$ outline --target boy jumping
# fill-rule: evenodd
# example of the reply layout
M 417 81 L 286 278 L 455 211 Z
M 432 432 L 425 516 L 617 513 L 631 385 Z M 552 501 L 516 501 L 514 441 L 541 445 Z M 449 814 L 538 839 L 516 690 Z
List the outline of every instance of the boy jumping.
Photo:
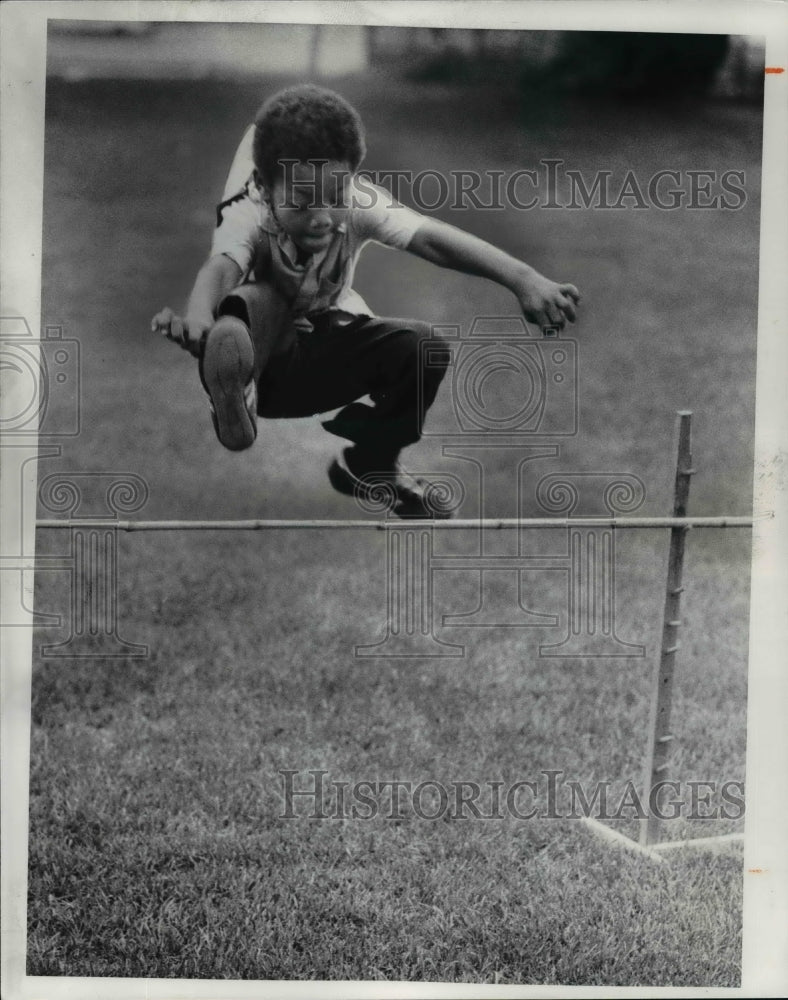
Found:
M 356 111 L 338 94 L 306 84 L 281 91 L 265 102 L 236 155 L 218 216 L 210 255 L 198 274 L 183 318 L 166 307 L 153 318 L 152 327 L 196 356 L 219 442 L 232 451 L 248 448 L 257 436 L 257 415 L 272 418 L 300 417 L 342 408 L 323 427 L 352 443 L 329 466 L 329 480 L 338 491 L 351 495 L 378 479 L 387 483 L 396 498 L 393 512 L 405 518 L 442 516 L 426 503 L 424 484 L 408 475 L 398 462 L 401 449 L 419 440 L 425 414 L 434 400 L 448 364 L 432 347 L 430 367 L 420 371 L 420 341 L 438 342 L 426 322 L 375 317 L 351 286 L 356 260 L 367 240 L 407 251 L 440 266 L 491 279 L 513 291 L 527 320 L 560 328 L 575 320 L 579 293 L 572 284 L 556 284 L 491 244 L 397 203 L 388 192 L 355 175 L 365 155 L 363 127 Z M 359 401 L 368 394 L 373 405 Z

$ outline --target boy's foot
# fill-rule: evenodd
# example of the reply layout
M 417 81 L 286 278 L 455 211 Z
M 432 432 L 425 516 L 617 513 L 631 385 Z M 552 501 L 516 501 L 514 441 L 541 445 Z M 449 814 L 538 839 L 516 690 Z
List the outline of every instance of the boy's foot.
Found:
M 240 320 L 231 316 L 222 316 L 211 328 L 206 337 L 202 358 L 202 375 L 211 403 L 212 418 L 218 439 L 229 450 L 238 451 L 246 449 L 254 442 L 257 432 L 257 394 L 254 379 L 254 348 L 247 326 Z
M 385 510 L 402 518 L 451 519 L 454 511 L 441 506 L 437 493 L 432 485 L 411 475 L 395 460 L 388 469 L 380 470 L 380 463 L 370 463 L 358 459 L 353 448 L 347 448 L 332 461 L 328 469 L 329 481 L 338 492 L 355 497 L 365 509 Z

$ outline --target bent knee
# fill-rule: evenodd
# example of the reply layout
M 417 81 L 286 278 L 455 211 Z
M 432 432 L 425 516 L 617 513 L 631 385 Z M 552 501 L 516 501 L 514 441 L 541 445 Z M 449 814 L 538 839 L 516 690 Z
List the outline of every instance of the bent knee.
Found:
M 229 315 L 241 320 L 248 326 L 257 346 L 261 347 L 264 343 L 270 346 L 275 343 L 292 329 L 292 314 L 289 306 L 277 289 L 265 282 L 254 282 L 238 286 L 221 301 L 216 316 Z
M 290 311 L 285 300 L 276 288 L 268 282 L 251 282 L 237 286 L 222 300 L 217 311 L 217 315 L 233 315 L 249 323 L 257 317 L 282 315 Z

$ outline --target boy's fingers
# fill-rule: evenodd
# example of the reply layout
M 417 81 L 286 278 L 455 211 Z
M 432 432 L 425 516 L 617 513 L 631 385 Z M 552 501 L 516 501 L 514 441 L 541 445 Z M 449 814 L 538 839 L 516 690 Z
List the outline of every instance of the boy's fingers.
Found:
M 560 307 L 567 318 L 573 323 L 576 321 L 577 315 L 574 305 L 570 299 L 566 299 L 560 302 Z
M 152 326 L 154 332 L 159 332 L 161 335 L 170 340 L 177 339 L 177 335 L 173 332 L 173 328 L 178 318 L 171 310 L 166 310 L 155 317 Z
M 165 307 L 154 316 L 151 322 L 151 328 L 153 332 L 162 331 L 169 327 L 173 315 L 172 310 L 167 307 Z
M 556 306 L 552 304 L 548 304 L 545 309 L 545 314 L 547 317 L 547 323 L 542 323 L 539 325 L 551 325 L 556 326 L 562 329 L 565 324 L 565 318 L 560 309 Z
M 169 337 L 183 345 L 185 344 L 185 332 L 183 319 L 175 315 L 171 320 Z

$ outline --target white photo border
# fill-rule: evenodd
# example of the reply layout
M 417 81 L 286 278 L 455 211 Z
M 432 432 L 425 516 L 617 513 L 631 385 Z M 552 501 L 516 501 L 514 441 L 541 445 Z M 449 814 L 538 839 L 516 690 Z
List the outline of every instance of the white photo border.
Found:
M 784 666 L 788 637 L 787 481 L 788 423 L 784 373 L 788 372 L 788 132 L 788 6 L 766 0 L 699 0 L 690 4 L 665 0 L 570 0 L 491 2 L 271 2 L 219 0 L 117 2 L 9 0 L 0 7 L 0 65 L 2 105 L 2 204 L 2 315 L 24 316 L 37 336 L 41 317 L 42 212 L 47 20 L 54 19 L 331 23 L 521 29 L 619 30 L 758 35 L 766 37 L 766 65 L 784 70 L 766 76 L 765 89 L 757 366 L 754 511 L 774 511 L 774 518 L 757 521 L 754 531 L 747 731 L 747 806 L 744 866 L 744 924 L 742 986 L 737 989 L 485 986 L 412 983 L 326 983 L 26 977 L 26 903 L 32 626 L 2 629 L 2 994 L 10 1000 L 69 997 L 161 998 L 324 997 L 563 997 L 784 996 L 788 983 L 788 860 L 785 849 L 788 824 L 788 728 L 785 724 L 788 678 Z M 2 492 L 1 550 L 35 553 L 34 516 L 26 518 L 24 538 L 19 539 L 21 484 L 5 475 L 0 481 Z M 3 620 L 25 609 L 10 606 L 20 595 L 3 593 Z M 26 463 L 24 473 L 35 484 L 36 460 Z M 12 386 L 2 403 L 15 413 Z

